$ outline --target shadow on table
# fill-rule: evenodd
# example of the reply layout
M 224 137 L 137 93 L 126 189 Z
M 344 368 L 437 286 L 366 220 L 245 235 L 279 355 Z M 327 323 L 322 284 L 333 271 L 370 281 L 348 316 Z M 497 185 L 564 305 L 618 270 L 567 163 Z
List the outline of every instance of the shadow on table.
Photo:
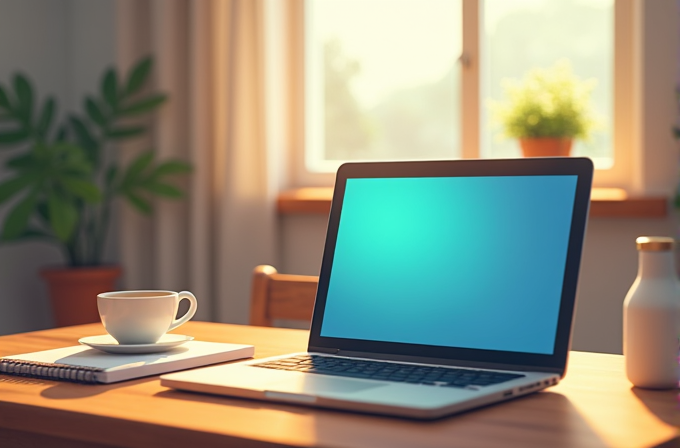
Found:
M 294 414 L 305 415 L 310 415 L 314 413 L 314 409 L 306 407 L 279 403 L 267 402 L 253 399 L 241 398 L 207 394 L 196 392 L 168 389 L 154 394 L 153 396 L 158 398 L 178 400 L 189 400 L 195 402 L 232 406 L 251 410 L 270 409 L 275 409 L 281 411 L 286 411 Z
M 308 431 L 315 436 L 318 444 L 354 445 L 360 441 L 367 446 L 421 447 L 436 446 L 486 447 L 493 446 L 608 446 L 565 396 L 547 391 L 433 420 L 419 420 L 308 407 L 303 406 L 213 395 L 169 389 L 153 395 L 160 398 L 214 404 L 251 411 L 270 410 L 300 417 Z M 276 424 L 278 416 L 259 413 L 262 425 Z
M 653 447 L 651 448 L 680 448 L 680 436 L 677 436 L 667 441 Z
M 40 395 L 44 398 L 57 400 L 64 399 L 77 399 L 86 398 L 102 394 L 112 390 L 130 386 L 136 384 L 146 383 L 147 382 L 158 381 L 158 378 L 153 376 L 139 379 L 108 384 L 84 384 L 69 382 L 57 382 L 53 386 L 41 391 Z M 45 383 L 50 383 L 53 381 L 45 381 Z
M 47 384 L 51 383 L 51 381 L 33 378 L 16 376 L 4 375 L 0 374 L 0 383 L 10 384 L 25 385 L 40 385 Z
M 666 424 L 680 428 L 680 398 L 679 391 L 659 390 L 651 390 L 632 387 L 631 390 L 636 397 L 657 417 Z

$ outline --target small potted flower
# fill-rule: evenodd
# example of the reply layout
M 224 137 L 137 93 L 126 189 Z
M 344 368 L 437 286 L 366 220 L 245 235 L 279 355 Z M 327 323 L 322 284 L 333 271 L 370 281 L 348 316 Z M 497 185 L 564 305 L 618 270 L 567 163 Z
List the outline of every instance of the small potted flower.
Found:
M 588 140 L 596 121 L 592 107 L 591 93 L 595 85 L 595 79 L 581 80 L 573 74 L 570 63 L 566 60 L 561 60 L 549 68 L 536 68 L 529 71 L 521 81 L 513 80 L 504 80 L 505 102 L 491 104 L 493 116 L 501 124 L 505 137 L 518 138 L 524 157 L 570 156 L 573 139 Z

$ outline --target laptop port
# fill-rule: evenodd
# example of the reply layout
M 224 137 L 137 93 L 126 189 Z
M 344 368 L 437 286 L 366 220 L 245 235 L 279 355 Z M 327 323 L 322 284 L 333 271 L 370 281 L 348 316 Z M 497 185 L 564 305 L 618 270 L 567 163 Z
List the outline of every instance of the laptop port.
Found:
M 519 388 L 519 392 L 522 392 L 531 389 L 535 388 L 541 385 L 540 381 L 536 383 L 530 384 Z
M 508 397 L 513 395 L 513 391 L 508 391 L 503 393 L 503 397 Z

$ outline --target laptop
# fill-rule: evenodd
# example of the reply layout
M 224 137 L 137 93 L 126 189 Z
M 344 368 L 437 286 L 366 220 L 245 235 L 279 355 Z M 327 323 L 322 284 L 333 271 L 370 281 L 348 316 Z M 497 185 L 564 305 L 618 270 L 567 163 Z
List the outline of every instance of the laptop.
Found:
M 348 163 L 338 168 L 307 352 L 161 375 L 161 385 L 181 390 L 420 419 L 431 419 L 515 398 L 555 385 L 565 374 L 571 334 L 581 254 L 589 208 L 593 166 L 589 158 L 571 158 Z

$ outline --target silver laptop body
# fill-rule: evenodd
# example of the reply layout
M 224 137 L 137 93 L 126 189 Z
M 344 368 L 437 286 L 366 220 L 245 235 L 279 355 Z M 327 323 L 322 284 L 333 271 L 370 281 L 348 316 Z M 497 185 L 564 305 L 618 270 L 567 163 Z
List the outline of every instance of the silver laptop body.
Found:
M 565 373 L 571 333 L 580 260 L 589 207 L 593 168 L 591 160 L 583 158 L 538 158 L 532 159 L 349 163 L 338 170 L 307 352 L 162 375 L 161 385 L 182 390 L 321 407 L 425 419 L 435 418 L 529 394 L 558 383 Z

